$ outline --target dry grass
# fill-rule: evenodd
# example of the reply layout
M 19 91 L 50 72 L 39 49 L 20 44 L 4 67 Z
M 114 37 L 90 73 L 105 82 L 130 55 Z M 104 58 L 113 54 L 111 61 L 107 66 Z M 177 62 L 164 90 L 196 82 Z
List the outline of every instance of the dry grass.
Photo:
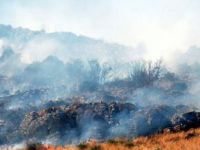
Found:
M 91 141 L 83 144 L 85 145 L 72 146 L 60 147 L 56 147 L 45 145 L 39 148 L 38 150 L 78 150 L 82 149 L 89 150 L 131 150 L 129 149 L 136 150 L 200 150 L 200 128 L 198 129 L 192 129 L 186 132 L 173 133 L 169 133 L 159 134 L 147 137 L 140 137 L 136 139 L 132 140 L 119 139 L 113 140 L 109 140 L 105 142 L 101 142 Z

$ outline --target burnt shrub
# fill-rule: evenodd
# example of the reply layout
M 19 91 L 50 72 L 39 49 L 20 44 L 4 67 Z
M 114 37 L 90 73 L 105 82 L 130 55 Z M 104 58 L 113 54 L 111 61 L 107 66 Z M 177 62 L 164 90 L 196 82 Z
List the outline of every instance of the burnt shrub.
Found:
M 147 61 L 140 61 L 132 63 L 130 68 L 129 75 L 129 79 L 134 87 L 142 87 L 152 85 L 154 81 L 158 80 L 160 76 L 162 67 L 161 65 L 162 63 L 160 60 L 155 62 Z

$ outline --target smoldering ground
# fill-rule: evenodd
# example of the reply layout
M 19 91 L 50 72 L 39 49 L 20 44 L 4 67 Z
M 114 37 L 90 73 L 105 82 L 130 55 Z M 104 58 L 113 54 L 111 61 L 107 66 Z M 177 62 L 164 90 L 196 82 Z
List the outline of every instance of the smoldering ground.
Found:
M 190 111 L 199 110 L 199 94 L 198 90 L 199 78 L 199 64 L 198 59 L 191 61 L 183 61 L 189 59 L 177 59 L 172 70 L 165 60 L 158 60 L 148 61 L 143 59 L 142 54 L 136 56 L 132 53 L 133 57 L 129 60 L 125 59 L 132 49 L 116 44 L 108 44 L 102 41 L 92 39 L 85 37 L 80 37 L 67 33 L 55 33 L 49 34 L 39 31 L 37 32 L 9 27 L 1 27 L 1 37 L 4 43 L 0 60 L 1 76 L 0 105 L 1 109 L 0 124 L 0 145 L 17 143 L 28 140 L 50 142 L 56 144 L 79 143 L 93 138 L 101 140 L 118 137 L 133 137 L 155 133 L 172 124 L 174 116 L 179 116 Z M 199 53 L 198 48 L 191 48 L 187 53 L 193 55 Z M 188 54 L 180 54 L 179 58 L 185 58 Z M 41 57 L 39 50 L 45 49 Z M 14 34 L 20 29 L 20 34 Z M 44 43 L 40 46 L 40 42 Z

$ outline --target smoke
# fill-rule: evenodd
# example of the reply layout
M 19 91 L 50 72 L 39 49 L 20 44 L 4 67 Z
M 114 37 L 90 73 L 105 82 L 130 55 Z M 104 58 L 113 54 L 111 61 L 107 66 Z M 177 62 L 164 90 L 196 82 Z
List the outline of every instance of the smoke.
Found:
M 70 0 L 65 1 L 61 0 L 58 3 L 51 0 L 28 2 L 24 0 L 7 1 L 3 0 L 1 3 L 1 24 L 10 24 L 16 27 L 20 26 L 37 30 L 45 29 L 49 32 L 62 31 L 70 31 L 77 34 L 87 35 L 92 37 L 105 39 L 108 41 L 122 43 L 136 48 L 141 43 L 145 46 L 148 52 L 145 57 L 149 59 L 155 59 L 162 57 L 169 60 L 175 51 L 183 52 L 187 50 L 191 45 L 195 45 L 199 46 L 199 20 L 198 22 L 199 11 L 198 7 L 199 3 L 198 1 L 182 1 L 178 0 L 162 1 L 153 1 L 153 2 L 134 0 L 135 1 L 128 0 L 124 1 L 120 0 L 116 2 L 112 0 L 106 1 L 99 1 L 94 2 L 90 0 L 84 1 L 80 0 L 76 1 Z
M 2 54 L 3 50 L 4 43 L 3 40 L 0 39 L 0 54 Z
M 21 130 L 25 130 L 27 135 L 27 139 L 32 139 L 41 140 L 45 143 L 51 143 L 60 144 L 70 143 L 74 144 L 95 138 L 100 139 L 106 139 L 124 136 L 129 137 L 134 137 L 140 135 L 146 135 L 157 132 L 161 128 L 167 127 L 171 122 L 171 118 L 175 115 L 190 111 L 199 109 L 199 70 L 200 68 L 198 56 L 200 56 L 199 47 L 192 47 L 187 51 L 183 53 L 179 53 L 172 59 L 169 65 L 169 61 L 163 60 L 163 65 L 158 61 L 151 61 L 145 60 L 145 55 L 148 54 L 145 47 L 141 45 L 136 48 L 132 48 L 116 44 L 110 44 L 103 41 L 63 32 L 47 33 L 43 31 L 33 31 L 20 28 L 10 28 L 2 26 L 0 29 L 7 33 L 3 38 L 4 42 L 8 43 L 6 47 L 2 46 L 2 54 L 0 58 L 1 76 L 0 80 L 2 87 L 0 93 L 0 105 L 2 113 L 0 120 L 5 121 L 8 125 L 4 126 L 0 131 L 0 145 L 10 141 L 16 143 L 24 140 L 25 136 L 22 136 Z M 29 131 L 34 134 L 28 135 Z M 2 131 L 11 131 L 6 133 Z
M 24 140 L 40 140 L 45 143 L 62 144 L 70 143 L 74 144 L 88 140 L 92 138 L 105 139 L 124 136 L 133 137 L 140 135 L 146 135 L 157 132 L 160 128 L 164 128 L 171 124 L 174 115 L 179 115 L 192 110 L 199 110 L 200 106 L 199 99 L 200 71 L 199 14 L 199 2 L 183 0 L 156 1 L 132 0 L 95 0 L 76 0 L 61 0 L 57 1 L 49 0 L 36 0 L 32 1 L 22 0 L 0 0 L 0 24 L 10 24 L 17 28 L 10 26 L 0 25 L 0 129 L 0 145 L 11 143 L 19 143 Z M 163 59 L 163 66 L 156 66 L 154 62 L 159 58 Z M 140 66 L 136 66 L 141 59 L 145 63 Z M 24 137 L 21 131 L 25 130 L 28 135 Z M 121 45 L 116 43 L 122 43 L 131 47 Z M 26 27 L 30 29 L 22 28 L 18 26 Z M 110 42 L 104 42 L 101 38 Z M 33 134 L 28 134 L 29 130 Z
M 21 61 L 24 63 L 29 64 L 36 61 L 42 61 L 46 58 L 51 55 L 53 55 L 57 52 L 55 51 L 61 49 L 60 46 L 60 44 L 53 40 L 49 39 L 36 38 L 26 44 L 22 50 L 21 55 Z
M 144 54 L 146 50 L 143 45 L 139 45 L 134 48 L 125 46 L 115 43 L 108 43 L 102 40 L 96 39 L 91 38 L 83 36 L 79 36 L 69 32 L 60 32 L 48 33 L 44 31 L 32 31 L 28 29 L 20 28 L 13 28 L 10 26 L 0 25 L 0 31 L 6 34 L 2 34 L 1 39 L 6 43 L 5 47 L 11 47 L 14 52 L 19 54 L 21 62 L 25 64 L 30 64 L 34 62 L 41 62 L 46 58 L 51 55 L 57 57 L 65 63 L 69 62 L 73 60 L 80 59 L 86 61 L 93 59 L 97 60 L 101 63 L 107 62 L 111 63 L 122 62 L 127 62 L 141 58 Z

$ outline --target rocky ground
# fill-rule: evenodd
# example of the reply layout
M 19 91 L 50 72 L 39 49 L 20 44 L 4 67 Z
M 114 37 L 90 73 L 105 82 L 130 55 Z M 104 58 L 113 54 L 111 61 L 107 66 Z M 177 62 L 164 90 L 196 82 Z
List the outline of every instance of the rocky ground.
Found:
M 151 107 L 138 107 L 130 103 L 115 103 L 117 102 L 108 103 L 102 102 L 86 103 L 76 102 L 78 103 L 67 104 L 53 107 L 49 107 L 45 109 L 42 109 L 29 112 L 24 112 L 19 110 L 11 111 L 4 111 L 1 109 L 2 112 L 0 124 L 1 133 L 0 138 L 1 145 L 6 144 L 18 143 L 22 141 L 48 141 L 54 144 L 75 144 L 92 139 L 104 140 L 119 137 L 123 137 L 130 138 L 158 133 L 184 131 L 194 128 L 200 127 L 200 112 L 197 112 L 193 109 L 183 105 L 173 106 L 162 105 Z

